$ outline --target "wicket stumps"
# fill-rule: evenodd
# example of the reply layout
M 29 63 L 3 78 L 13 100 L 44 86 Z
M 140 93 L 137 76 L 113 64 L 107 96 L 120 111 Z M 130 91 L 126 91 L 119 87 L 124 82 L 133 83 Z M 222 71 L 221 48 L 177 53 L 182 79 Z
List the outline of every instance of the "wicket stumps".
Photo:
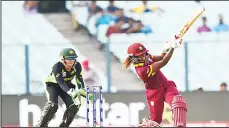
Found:
M 103 102 L 102 87 L 100 86 L 92 86 L 92 92 L 93 98 L 92 102 L 93 108 L 93 127 L 96 127 L 96 88 L 99 88 L 99 95 L 100 93 L 99 100 L 99 105 L 100 121 L 100 127 L 103 127 Z M 89 101 L 90 101 L 89 99 L 90 87 L 86 87 L 86 126 L 89 127 Z

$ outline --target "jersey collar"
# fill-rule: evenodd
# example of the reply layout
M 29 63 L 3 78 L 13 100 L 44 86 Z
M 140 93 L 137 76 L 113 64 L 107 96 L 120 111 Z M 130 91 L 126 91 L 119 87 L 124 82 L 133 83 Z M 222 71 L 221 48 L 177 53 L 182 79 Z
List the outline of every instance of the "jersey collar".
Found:
M 134 67 L 139 67 L 144 66 L 144 63 L 136 63 L 138 64 L 133 64 Z

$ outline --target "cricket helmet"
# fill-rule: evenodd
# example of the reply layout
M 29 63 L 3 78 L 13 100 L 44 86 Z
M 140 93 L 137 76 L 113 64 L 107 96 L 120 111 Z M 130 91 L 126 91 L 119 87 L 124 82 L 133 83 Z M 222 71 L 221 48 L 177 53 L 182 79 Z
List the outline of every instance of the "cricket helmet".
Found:
M 135 43 L 133 44 L 128 47 L 128 51 L 127 51 L 129 56 L 139 56 L 148 52 L 148 51 L 143 44 L 139 43 Z
M 71 48 L 65 48 L 61 50 L 60 55 L 60 56 L 62 59 L 67 58 L 77 58 L 78 56 L 75 52 L 75 50 Z

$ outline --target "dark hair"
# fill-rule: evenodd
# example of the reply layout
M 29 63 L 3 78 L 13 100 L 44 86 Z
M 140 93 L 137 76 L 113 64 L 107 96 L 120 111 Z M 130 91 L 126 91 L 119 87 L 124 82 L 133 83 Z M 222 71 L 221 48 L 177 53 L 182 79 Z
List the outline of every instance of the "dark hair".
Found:
M 102 8 L 98 8 L 97 11 L 98 12 L 103 12 L 103 9 Z
M 136 22 L 138 23 L 142 23 L 141 20 L 137 20 Z
M 200 91 L 203 91 L 203 88 L 201 87 L 196 90 Z
M 220 86 L 224 86 L 227 87 L 227 85 L 224 81 L 223 84 L 222 82 Z
M 128 17 L 128 21 L 136 21 L 134 19 L 130 17 L 129 19 Z
M 121 21 L 125 22 L 123 21 L 125 21 L 124 17 L 120 17 L 122 18 L 117 19 L 117 23 Z
M 124 11 L 124 9 L 122 8 L 117 8 L 117 10 Z
M 142 2 L 147 2 L 147 0 L 142 0 Z
M 201 18 L 206 20 L 207 18 L 204 16 Z

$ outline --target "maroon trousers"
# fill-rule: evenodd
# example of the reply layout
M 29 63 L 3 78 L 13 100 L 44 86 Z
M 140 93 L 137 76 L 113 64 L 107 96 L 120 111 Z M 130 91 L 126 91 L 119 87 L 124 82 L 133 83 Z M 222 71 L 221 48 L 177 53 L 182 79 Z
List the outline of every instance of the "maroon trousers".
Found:
M 176 126 L 179 125 L 186 126 L 186 115 L 187 107 L 185 102 L 183 98 L 179 93 L 174 82 L 172 81 L 167 81 L 164 85 L 157 89 L 153 90 L 148 89 L 146 90 L 146 94 L 150 111 L 150 119 L 160 124 L 162 122 L 162 118 L 164 107 L 164 102 L 168 103 L 171 107 L 172 109 L 174 125 Z

